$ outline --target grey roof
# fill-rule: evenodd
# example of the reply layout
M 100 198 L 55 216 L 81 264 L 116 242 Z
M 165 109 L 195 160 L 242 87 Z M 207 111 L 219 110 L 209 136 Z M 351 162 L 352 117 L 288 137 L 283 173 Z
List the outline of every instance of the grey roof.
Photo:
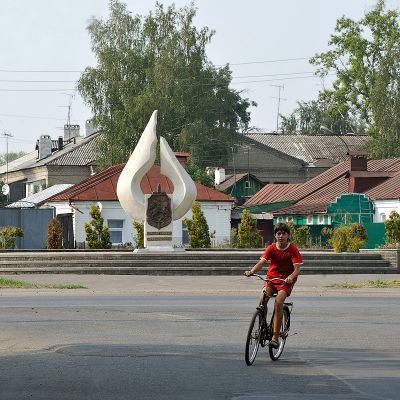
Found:
M 249 176 L 253 179 L 262 183 L 255 175 L 246 173 L 241 173 L 239 174 L 227 175 L 225 180 L 220 184 L 215 186 L 216 190 L 223 191 L 233 186 L 238 182 L 245 177 Z
M 37 204 L 45 201 L 49 198 L 73 186 L 73 184 L 56 184 L 44 190 L 10 204 L 6 207 L 13 208 L 34 208 Z
M 10 172 L 42 166 L 48 165 L 69 166 L 73 166 L 92 165 L 96 164 L 96 158 L 94 152 L 96 144 L 100 137 L 101 133 L 91 134 L 89 137 L 77 137 L 75 143 L 72 142 L 66 145 L 63 149 L 56 151 L 49 156 L 40 160 L 37 159 L 37 151 L 34 151 L 23 156 L 9 163 L 8 164 L 8 172 Z M 6 165 L 2 165 L 0 168 L 0 174 L 6 174 Z
M 226 190 L 227 189 L 232 186 L 243 178 L 243 177 L 249 175 L 246 173 L 243 173 L 239 174 L 227 175 L 225 180 L 220 184 L 215 186 L 216 189 L 222 191 Z
M 354 151 L 361 150 L 367 139 L 367 136 L 353 135 L 352 134 L 337 136 L 339 135 L 291 135 L 273 134 L 251 133 L 244 136 L 246 138 L 284 153 L 290 156 L 301 160 L 307 163 L 313 163 L 313 161 L 320 159 L 329 159 L 337 163 L 346 160 L 348 151 Z
M 69 151 L 60 155 L 46 163 L 48 165 L 72 165 L 77 166 L 88 165 L 92 165 L 96 164 L 96 158 L 95 149 L 96 145 L 100 138 L 100 134 L 94 134 L 96 135 L 91 135 L 88 139 L 84 141 L 77 146 L 75 146 Z

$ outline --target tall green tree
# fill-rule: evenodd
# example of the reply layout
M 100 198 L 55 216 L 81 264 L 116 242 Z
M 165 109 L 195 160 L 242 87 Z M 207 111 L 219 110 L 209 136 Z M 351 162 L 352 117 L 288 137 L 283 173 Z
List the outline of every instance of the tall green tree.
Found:
M 281 129 L 283 134 L 296 134 L 309 135 L 329 134 L 343 135 L 355 131 L 354 127 L 357 126 L 357 132 L 361 132 L 365 129 L 357 124 L 359 123 L 353 119 L 349 114 L 341 115 L 337 113 L 332 113 L 333 109 L 329 105 L 324 98 L 325 93 L 317 100 L 313 100 L 308 102 L 302 101 L 297 102 L 298 106 L 292 113 L 287 116 L 281 115 Z
M 371 90 L 370 103 L 371 114 L 374 122 L 368 129 L 369 138 L 367 145 L 367 149 L 370 155 L 374 158 L 387 158 L 400 156 L 400 48 L 395 48 L 391 53 L 386 55 L 382 60 L 375 77 L 375 81 Z
M 328 51 L 318 54 L 309 61 L 319 67 L 317 73 L 322 77 L 334 72 L 336 76 L 331 89 L 319 93 L 329 105 L 330 114 L 349 115 L 371 128 L 375 135 L 381 135 L 387 128 L 387 119 L 382 117 L 376 109 L 379 102 L 385 102 L 387 95 L 394 97 L 397 93 L 389 89 L 398 82 L 399 70 L 395 67 L 397 62 L 391 55 L 397 53 L 400 45 L 399 11 L 393 10 L 386 10 L 385 0 L 378 0 L 375 7 L 370 11 L 366 12 L 363 18 L 357 21 L 351 19 L 344 16 L 337 21 L 335 32 L 331 37 L 328 43 L 330 47 Z M 385 72 L 384 63 L 393 63 Z
M 173 150 L 190 151 L 194 163 L 201 166 L 224 162 L 230 156 L 230 146 L 240 140 L 239 131 L 248 127 L 250 116 L 248 109 L 253 104 L 246 98 L 242 98 L 240 92 L 229 88 L 232 77 L 228 66 L 218 69 L 207 58 L 206 47 L 215 33 L 206 27 L 198 29 L 192 24 L 197 11 L 193 4 L 178 10 L 174 5 L 165 8 L 162 4 L 156 3 L 155 10 L 144 16 L 131 14 L 123 3 L 117 0 L 111 0 L 109 20 L 93 19 L 88 27 L 92 48 L 97 60 L 97 67 L 87 67 L 78 81 L 78 89 L 85 102 L 92 110 L 94 123 L 104 133 L 98 151 L 98 158 L 102 168 L 120 162 L 126 162 L 129 154 L 134 148 L 153 111 L 159 109 L 157 131 L 166 138 Z

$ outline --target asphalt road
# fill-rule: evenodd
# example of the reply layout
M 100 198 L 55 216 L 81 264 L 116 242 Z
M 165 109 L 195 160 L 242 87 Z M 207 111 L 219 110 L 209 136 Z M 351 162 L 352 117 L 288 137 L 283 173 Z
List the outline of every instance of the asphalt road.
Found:
M 89 289 L 67 291 L 47 290 L 1 290 L 0 295 L 0 399 L 194 399 L 286 399 L 337 400 L 398 399 L 400 391 L 400 290 L 353 290 L 349 291 L 326 289 L 322 283 L 340 278 L 315 277 L 303 279 L 293 297 L 295 303 L 291 332 L 282 358 L 275 363 L 270 360 L 265 350 L 261 349 L 254 366 L 246 367 L 243 354 L 246 331 L 256 302 L 258 287 L 253 281 L 222 277 L 177 278 L 154 278 L 110 277 L 107 286 L 107 277 L 28 276 L 23 278 L 36 281 L 85 282 Z M 368 277 L 347 277 L 347 281 L 364 280 Z

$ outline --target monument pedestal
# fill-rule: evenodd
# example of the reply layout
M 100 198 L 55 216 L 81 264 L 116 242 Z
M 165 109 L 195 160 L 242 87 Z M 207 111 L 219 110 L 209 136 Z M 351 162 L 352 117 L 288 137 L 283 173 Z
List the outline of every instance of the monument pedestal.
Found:
M 173 218 L 171 204 L 171 196 L 158 191 L 150 195 L 146 195 L 146 208 L 147 210 L 146 219 L 144 223 L 144 249 L 137 249 L 134 251 L 138 253 L 161 252 L 182 252 L 186 249 L 173 247 Z

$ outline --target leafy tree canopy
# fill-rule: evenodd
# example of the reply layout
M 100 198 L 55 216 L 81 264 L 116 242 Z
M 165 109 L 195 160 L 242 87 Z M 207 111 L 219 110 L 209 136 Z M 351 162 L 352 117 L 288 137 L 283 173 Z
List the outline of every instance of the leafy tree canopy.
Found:
M 92 110 L 94 123 L 104 133 L 99 148 L 99 161 L 102 168 L 120 162 L 126 162 L 129 154 L 134 148 L 154 109 L 159 110 L 157 131 L 166 139 L 174 150 L 191 152 L 194 164 L 202 167 L 223 162 L 229 158 L 230 145 L 239 141 L 238 131 L 247 129 L 250 118 L 248 107 L 256 104 L 241 96 L 241 92 L 228 88 L 232 78 L 229 66 L 218 69 L 207 58 L 206 45 L 210 43 L 214 32 L 206 27 L 198 29 L 192 24 L 197 11 L 193 4 L 178 10 L 173 5 L 166 8 L 157 2 L 154 10 L 145 16 L 133 15 L 127 10 L 126 5 L 117 0 L 111 0 L 109 20 L 93 19 L 88 27 L 93 51 L 97 59 L 97 67 L 87 67 L 79 79 L 78 88 L 85 102 Z
M 5 165 L 8 159 L 8 162 L 14 161 L 14 160 L 19 158 L 26 154 L 26 152 L 22 151 L 18 151 L 20 152 L 12 152 L 4 153 L 0 154 L 0 165 Z
M 339 114 L 331 112 L 334 111 L 326 102 L 321 94 L 320 99 L 307 102 L 301 101 L 298 102 L 298 106 L 289 116 L 281 116 L 281 129 L 283 134 L 297 134 L 308 135 L 331 134 L 341 135 L 346 134 L 355 130 L 359 133 L 364 131 L 365 128 L 360 125 L 357 121 L 352 119 L 351 115 L 342 116 Z
M 310 62 L 318 67 L 317 74 L 322 78 L 330 74 L 335 75 L 332 87 L 319 92 L 317 100 L 306 103 L 301 101 L 292 114 L 283 118 L 282 128 L 285 133 L 319 133 L 321 125 L 326 127 L 333 133 L 341 134 L 350 132 L 357 133 L 365 132 L 369 135 L 368 150 L 374 158 L 400 156 L 400 92 L 400 39 L 399 10 L 386 10 L 385 0 L 378 0 L 374 8 L 365 13 L 364 17 L 357 21 L 344 16 L 337 20 L 335 30 L 328 43 L 329 49 L 314 56 Z

